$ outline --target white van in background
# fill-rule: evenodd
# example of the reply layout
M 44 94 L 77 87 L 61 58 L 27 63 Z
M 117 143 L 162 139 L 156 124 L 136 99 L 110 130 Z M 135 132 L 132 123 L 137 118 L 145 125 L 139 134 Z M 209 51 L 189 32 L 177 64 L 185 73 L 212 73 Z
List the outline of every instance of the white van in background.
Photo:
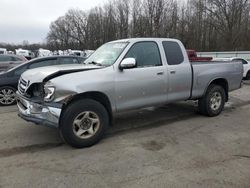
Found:
M 23 56 L 29 60 L 35 57 L 34 53 L 29 50 L 27 50 L 19 48 L 20 49 L 16 49 L 16 51 L 15 49 L 16 55 Z
M 94 51 L 95 50 L 82 50 L 84 51 L 78 50 L 74 50 L 68 49 L 67 52 L 68 50 L 68 55 L 73 55 L 77 56 L 86 57 L 86 58 L 90 56 Z
M 85 51 L 85 56 L 86 58 L 93 54 L 95 51 L 96 50 L 85 50 L 84 53 Z
M 0 54 L 7 54 L 8 52 L 6 51 L 8 50 L 4 48 L 0 48 Z
M 38 48 L 37 57 L 45 57 L 53 55 L 51 54 L 53 53 L 49 50 L 40 48 L 39 50 Z
M 85 57 L 85 53 L 83 51 L 79 50 L 70 50 L 69 55 L 79 56 L 84 57 Z

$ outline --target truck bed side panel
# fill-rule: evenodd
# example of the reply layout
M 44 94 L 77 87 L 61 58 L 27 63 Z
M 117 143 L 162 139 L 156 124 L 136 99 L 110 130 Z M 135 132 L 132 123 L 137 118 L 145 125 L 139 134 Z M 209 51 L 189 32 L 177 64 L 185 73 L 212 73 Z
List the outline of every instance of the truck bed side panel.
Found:
M 243 68 L 242 63 L 238 62 L 194 62 L 192 63 L 193 69 L 193 82 L 192 99 L 196 99 L 201 97 L 205 93 L 207 88 L 210 84 L 213 81 L 220 78 L 226 79 L 228 83 L 228 87 L 229 91 L 231 91 L 240 88 L 243 74 Z

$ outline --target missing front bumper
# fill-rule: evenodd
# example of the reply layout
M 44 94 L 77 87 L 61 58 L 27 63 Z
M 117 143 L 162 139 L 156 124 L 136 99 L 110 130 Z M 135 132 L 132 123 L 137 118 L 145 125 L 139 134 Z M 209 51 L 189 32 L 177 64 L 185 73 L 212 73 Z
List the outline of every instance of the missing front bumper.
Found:
M 41 125 L 58 128 L 60 115 L 61 113 L 61 109 L 62 105 L 60 104 L 53 104 L 41 103 L 41 104 L 36 101 L 33 101 L 24 97 L 18 93 L 17 94 L 17 104 L 19 112 L 19 116 L 23 119 L 27 121 L 35 123 Z

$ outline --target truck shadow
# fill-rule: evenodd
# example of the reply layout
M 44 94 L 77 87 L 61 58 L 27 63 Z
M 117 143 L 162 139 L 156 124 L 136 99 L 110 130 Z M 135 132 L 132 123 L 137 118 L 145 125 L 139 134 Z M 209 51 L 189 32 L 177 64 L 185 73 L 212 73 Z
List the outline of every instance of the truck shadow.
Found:
M 186 101 L 184 102 L 175 103 L 153 108 L 146 108 L 141 110 L 133 111 L 126 113 L 120 114 L 114 118 L 113 126 L 108 130 L 106 135 L 109 136 L 126 133 L 127 132 L 153 128 L 156 127 L 165 126 L 172 123 L 189 119 L 201 116 L 198 110 L 198 101 Z M 240 107 L 250 104 L 250 101 L 243 101 L 238 98 L 234 97 L 230 97 L 230 101 L 225 104 L 225 108 L 222 113 L 230 112 Z M 201 117 L 209 118 L 205 116 Z
M 186 102 L 182 102 L 176 103 L 154 108 L 147 108 L 117 115 L 114 119 L 113 126 L 106 132 L 105 138 L 114 137 L 120 135 L 134 132 L 139 131 L 147 130 L 158 127 L 170 125 L 172 123 L 189 119 L 200 117 L 197 107 L 196 103 L 192 101 L 188 101 Z M 63 141 L 61 140 L 57 130 L 38 126 L 30 125 L 31 127 L 24 128 L 17 133 L 23 135 L 35 135 L 36 140 L 41 140 L 35 144 L 32 142 L 32 138 L 27 138 L 27 145 L 19 145 L 14 144 L 11 148 L 0 149 L 0 158 L 9 157 L 14 155 L 18 155 L 24 153 L 32 153 L 40 151 L 48 150 L 54 148 L 59 147 L 64 145 Z M 233 102 L 230 106 L 226 107 L 225 112 L 229 112 L 235 109 L 235 107 L 246 105 L 245 103 L 235 103 Z M 152 146 L 154 150 L 156 144 L 158 148 L 157 143 L 151 142 L 150 143 L 150 149 Z M 191 129 L 197 129 L 202 125 L 197 125 Z M 247 104 L 250 104 L 250 100 L 249 102 Z
M 183 102 L 154 108 L 148 108 L 118 115 L 114 120 L 114 124 L 107 132 L 105 137 L 112 137 L 130 132 L 137 131 L 140 129 L 146 130 L 154 127 L 165 126 L 169 123 L 191 118 L 196 115 L 197 115 L 197 111 L 193 103 L 189 102 Z M 3 158 L 17 155 L 25 153 L 33 153 L 48 150 L 59 147 L 64 145 L 63 141 L 61 140 L 57 130 L 56 129 L 41 127 L 43 126 L 35 126 L 30 123 L 27 127 L 17 131 L 17 135 L 35 135 L 35 137 L 26 138 L 26 145 L 20 144 L 14 144 L 10 147 L 0 149 L 0 158 Z M 150 148 L 154 146 L 155 147 L 156 143 L 151 143 Z M 37 139 L 35 144 L 32 139 Z
M 152 128 L 166 125 L 166 124 L 174 122 L 192 118 L 192 117 L 199 116 L 197 108 L 195 102 L 187 101 L 189 102 L 183 102 L 171 104 L 154 108 L 147 108 L 117 115 L 114 119 L 113 126 L 108 130 L 107 135 L 108 136 L 125 133 L 127 132 L 140 130 L 144 129 L 148 129 Z

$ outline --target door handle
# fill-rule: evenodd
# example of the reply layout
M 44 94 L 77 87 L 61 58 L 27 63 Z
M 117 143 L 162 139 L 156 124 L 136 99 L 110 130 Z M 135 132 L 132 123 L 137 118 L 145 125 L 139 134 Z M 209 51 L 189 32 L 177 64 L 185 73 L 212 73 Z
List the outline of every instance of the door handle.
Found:
M 170 71 L 170 74 L 175 74 L 177 72 L 175 71 Z
M 163 75 L 165 73 L 162 71 L 160 72 L 158 72 L 157 75 Z

